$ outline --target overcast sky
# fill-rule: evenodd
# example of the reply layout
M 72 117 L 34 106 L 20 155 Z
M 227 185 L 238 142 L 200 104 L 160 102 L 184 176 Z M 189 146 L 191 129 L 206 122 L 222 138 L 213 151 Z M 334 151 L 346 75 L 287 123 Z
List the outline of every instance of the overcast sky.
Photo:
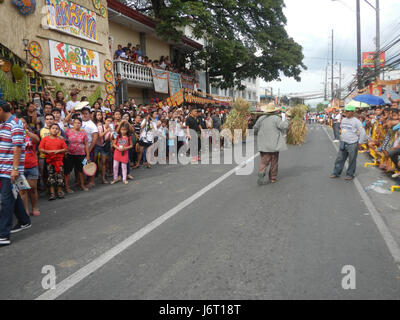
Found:
M 303 48 L 303 52 L 305 57 L 304 62 L 308 69 L 301 74 L 302 82 L 297 82 L 292 79 L 282 78 L 282 82 L 261 83 L 261 91 L 266 90 L 262 87 L 273 87 L 276 94 L 279 87 L 281 93 L 289 93 L 323 91 L 323 84 L 327 62 L 330 58 L 331 30 L 334 29 L 334 62 L 342 62 L 343 83 L 348 83 L 352 78 L 357 67 L 356 36 L 356 0 L 285 0 L 286 7 L 284 11 L 287 18 L 287 29 L 289 36 L 293 37 Z M 381 46 L 400 34 L 400 0 L 380 0 L 381 14 Z M 375 51 L 375 12 L 365 1 L 361 0 L 361 17 L 362 51 Z M 400 45 L 396 50 L 392 50 L 389 54 L 400 50 Z M 309 103 L 315 104 L 320 101 L 313 100 Z M 338 76 L 339 69 L 337 66 L 335 76 Z M 375 0 L 368 1 L 375 6 Z

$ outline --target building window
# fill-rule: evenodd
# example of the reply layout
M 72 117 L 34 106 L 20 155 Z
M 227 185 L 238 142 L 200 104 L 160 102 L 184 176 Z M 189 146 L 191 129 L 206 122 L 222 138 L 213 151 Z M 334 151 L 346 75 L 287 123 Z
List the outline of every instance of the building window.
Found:
M 211 93 L 213 94 L 217 94 L 218 90 L 216 87 L 211 87 Z

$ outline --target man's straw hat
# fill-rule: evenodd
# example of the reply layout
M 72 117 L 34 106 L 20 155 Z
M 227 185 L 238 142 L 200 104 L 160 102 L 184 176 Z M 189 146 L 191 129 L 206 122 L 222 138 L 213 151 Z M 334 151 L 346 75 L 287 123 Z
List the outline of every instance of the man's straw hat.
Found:
M 276 106 L 272 103 L 267 104 L 269 105 L 261 105 L 260 109 L 261 109 L 262 112 L 267 113 L 274 113 L 280 110 L 279 108 L 275 107 Z
M 82 110 L 85 107 L 89 105 L 89 102 L 87 101 L 84 101 L 80 102 L 76 105 L 75 110 L 76 111 Z

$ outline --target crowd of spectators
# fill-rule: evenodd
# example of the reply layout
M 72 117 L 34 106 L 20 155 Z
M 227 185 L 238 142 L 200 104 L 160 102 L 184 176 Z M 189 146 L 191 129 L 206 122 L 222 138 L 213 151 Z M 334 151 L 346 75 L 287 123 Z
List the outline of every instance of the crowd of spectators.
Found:
M 178 157 L 179 153 L 193 156 L 192 161 L 199 162 L 201 151 L 199 147 L 194 156 L 190 151 L 190 141 L 197 141 L 207 129 L 216 129 L 220 131 L 228 112 L 208 105 L 185 104 L 179 107 L 169 107 L 165 101 L 161 107 L 157 104 L 144 104 L 136 105 L 135 100 L 131 99 L 118 107 L 100 98 L 90 106 L 87 97 L 78 97 L 79 91 L 71 91 L 68 102 L 61 91 L 57 92 L 54 99 L 50 93 L 36 94 L 23 110 L 12 103 L 1 101 L 0 114 L 9 111 L 10 120 L 4 121 L 12 123 L 12 127 L 8 128 L 12 134 L 9 138 L 12 147 L 13 143 L 20 147 L 22 156 L 20 160 L 21 166 L 18 174 L 25 177 L 31 188 L 20 191 L 19 199 L 26 218 L 20 211 L 17 225 L 11 231 L 11 226 L 0 219 L 0 245 L 9 244 L 10 233 L 17 232 L 30 227 L 29 216 L 37 216 L 41 214 L 38 204 L 38 195 L 47 194 L 50 201 L 65 198 L 66 194 L 93 189 L 97 183 L 114 184 L 121 181 L 127 185 L 134 177 L 133 171 L 141 167 L 151 168 L 151 162 L 147 157 L 147 149 L 159 140 L 157 153 L 165 156 L 164 163 L 168 163 L 170 155 Z M 95 175 L 85 172 L 85 164 L 96 163 L 98 169 Z M 11 165 L 2 171 L 10 178 Z M 219 140 L 212 146 L 217 149 L 222 147 Z M 3 183 L 4 188 L 11 185 Z M 195 131 L 197 137 L 192 136 Z M 0 172 L 2 166 L 0 158 Z
M 390 104 L 379 106 L 372 106 L 369 108 L 357 108 L 353 116 L 360 121 L 365 131 L 367 142 L 359 144 L 359 153 L 368 153 L 374 161 L 370 164 L 377 166 L 387 174 L 391 175 L 394 179 L 400 177 L 400 163 L 399 159 L 400 153 L 400 120 L 399 107 L 400 99 L 392 99 L 389 93 L 387 94 Z M 319 119 L 324 123 L 333 127 L 335 142 L 339 142 L 342 129 L 341 126 L 342 119 L 347 115 L 339 109 L 337 109 L 332 112 L 318 115 L 308 115 L 308 123 L 313 119 Z
M 151 68 L 169 71 L 171 72 L 191 75 L 195 74 L 193 69 L 188 69 L 185 67 L 185 63 L 182 62 L 180 67 L 176 64 L 171 62 L 169 56 L 162 56 L 157 60 L 152 60 L 142 54 L 141 48 L 138 43 L 134 48 L 130 42 L 126 47 L 121 46 L 123 45 L 118 45 L 118 47 L 114 54 L 114 60 L 122 60 L 127 61 L 145 66 Z

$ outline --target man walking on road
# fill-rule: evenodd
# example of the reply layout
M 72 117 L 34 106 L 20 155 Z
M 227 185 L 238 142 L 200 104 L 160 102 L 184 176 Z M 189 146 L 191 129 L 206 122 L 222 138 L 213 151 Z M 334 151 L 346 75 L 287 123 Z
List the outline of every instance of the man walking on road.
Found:
M 7 102 L 0 100 L 0 170 L 1 192 L 0 227 L 0 246 L 10 245 L 10 233 L 14 233 L 31 227 L 31 222 L 29 217 L 26 213 L 22 200 L 19 193 L 15 199 L 12 189 L 12 184 L 16 181 L 18 177 L 24 173 L 24 131 L 22 122 L 10 113 L 11 107 Z M 17 219 L 17 224 L 12 229 L 13 214 L 15 214 Z
M 270 182 L 273 183 L 277 182 L 278 170 L 279 152 L 282 151 L 287 150 L 286 139 L 286 133 L 289 127 L 289 120 L 279 116 L 278 113 L 280 109 L 275 107 L 274 104 L 270 104 L 263 108 L 262 106 L 262 111 L 267 114 L 259 118 L 254 126 L 255 133 L 258 133 L 258 148 L 261 155 L 261 161 L 258 174 L 258 184 L 261 185 L 267 184 L 264 179 L 268 165 L 270 165 L 269 176 Z
M 341 126 L 342 131 L 341 134 L 341 138 L 338 155 L 335 164 L 333 172 L 330 178 L 336 178 L 340 176 L 347 158 L 349 158 L 349 165 L 347 171 L 345 180 L 350 180 L 354 179 L 356 169 L 356 165 L 359 145 L 366 141 L 366 134 L 361 122 L 356 118 L 354 117 L 355 107 L 350 106 L 345 108 L 346 114 L 346 118 L 342 119 Z

